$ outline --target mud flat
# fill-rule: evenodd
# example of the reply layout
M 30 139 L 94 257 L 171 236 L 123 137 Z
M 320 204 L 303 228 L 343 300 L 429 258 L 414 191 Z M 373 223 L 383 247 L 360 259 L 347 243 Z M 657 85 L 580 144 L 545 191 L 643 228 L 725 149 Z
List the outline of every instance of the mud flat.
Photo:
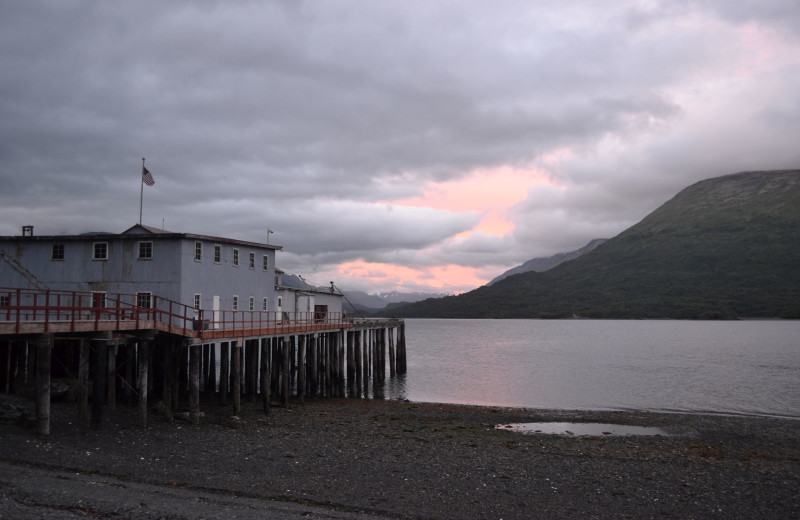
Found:
M 77 421 L 74 407 L 53 403 L 52 435 L 44 437 L 18 424 L 0 424 L 0 518 L 422 518 L 439 519 L 472 518 L 800 518 L 800 420 L 772 418 L 616 412 L 513 409 L 361 400 L 321 399 L 292 404 L 291 409 L 275 408 L 265 417 L 259 403 L 244 404 L 241 416 L 231 417 L 229 408 L 207 406 L 201 426 L 155 416 L 146 431 L 138 426 L 135 408 L 119 407 L 101 432 Z M 520 434 L 496 425 L 549 422 L 624 425 L 659 428 L 669 435 L 584 435 Z

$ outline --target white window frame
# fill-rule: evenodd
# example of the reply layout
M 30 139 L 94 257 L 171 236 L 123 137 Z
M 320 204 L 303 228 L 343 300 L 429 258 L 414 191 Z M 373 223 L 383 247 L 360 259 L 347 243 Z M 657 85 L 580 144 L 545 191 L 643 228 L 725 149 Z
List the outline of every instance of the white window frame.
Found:
M 214 244 L 214 263 L 216 264 L 220 264 L 222 255 L 221 249 L 221 245 L 217 244 Z
M 239 249 L 237 248 L 233 248 L 233 264 L 232 262 L 233 267 L 239 267 Z
M 152 295 L 152 291 L 140 291 L 136 293 L 136 306 L 144 308 L 152 308 L 153 302 Z M 148 305 L 142 305 L 143 297 L 147 298 L 144 300 Z
M 268 311 L 268 299 L 267 297 L 263 297 L 262 300 L 262 311 Z
M 65 257 L 65 243 L 52 243 L 51 261 L 64 261 Z M 57 257 L 56 252 L 60 252 L 60 257 Z
M 195 293 L 193 299 L 194 310 L 199 310 L 201 309 L 202 301 L 202 297 L 201 293 Z
M 202 262 L 203 250 L 203 243 L 200 241 L 195 241 L 194 254 L 194 260 L 198 262 Z
M 105 261 L 109 259 L 109 242 L 93 242 L 93 250 L 92 259 L 95 261 Z M 104 256 L 98 256 L 98 247 L 104 247 Z
M 237 295 L 233 295 L 232 300 L 232 310 L 234 311 L 238 311 L 239 303 L 239 296 Z
M 249 252 L 249 258 L 248 260 L 249 264 L 249 269 L 254 270 L 255 268 L 255 252 L 250 251 L 252 252 Z
M 92 308 L 107 308 L 107 291 L 92 291 Z M 95 299 L 98 295 L 100 298 L 99 305 L 95 305 Z
M 255 307 L 255 298 L 254 296 L 250 296 L 249 299 L 249 309 L 250 311 L 254 311 Z
M 269 255 L 263 255 L 262 260 L 262 270 L 266 273 L 269 269 Z
M 153 260 L 153 241 L 139 241 L 137 249 L 137 259 L 142 260 Z M 142 247 L 147 244 L 149 244 L 149 256 L 142 256 Z

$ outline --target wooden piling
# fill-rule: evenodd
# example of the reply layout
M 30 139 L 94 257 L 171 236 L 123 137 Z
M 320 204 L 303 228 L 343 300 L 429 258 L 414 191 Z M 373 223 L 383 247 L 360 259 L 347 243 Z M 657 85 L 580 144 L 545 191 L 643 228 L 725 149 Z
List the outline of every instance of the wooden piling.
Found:
M 261 356 L 260 365 L 260 387 L 262 398 L 262 404 L 264 413 L 268 415 L 270 406 L 270 359 L 269 338 L 261 338 L 260 343 Z
M 107 389 L 107 403 L 109 411 L 112 414 L 116 413 L 116 372 L 117 340 L 115 340 L 106 345 L 108 349 L 107 354 Z
M 189 346 L 190 351 L 189 358 L 189 372 L 190 376 L 189 393 L 189 414 L 192 424 L 199 425 L 200 411 L 199 401 L 200 387 L 201 355 L 205 364 L 207 347 L 197 344 L 193 344 Z
M 148 390 L 149 384 L 148 380 L 149 358 L 149 340 L 140 340 L 138 344 L 138 386 L 139 398 L 138 403 L 140 424 L 143 428 L 147 428 L 148 414 Z
M 53 336 L 50 334 L 43 334 L 37 336 L 34 341 L 36 349 L 36 409 L 37 433 L 41 435 L 49 435 L 50 431 L 50 398 L 51 376 L 51 354 L 53 343 Z
M 91 340 L 92 357 L 94 368 L 92 406 L 91 424 L 92 428 L 97 430 L 102 429 L 104 421 L 104 409 L 106 378 L 107 370 L 107 348 L 105 340 Z
M 394 340 L 394 329 L 389 327 L 388 332 L 388 339 L 389 359 L 390 377 L 395 377 L 396 373 L 396 350 Z
M 238 416 L 241 412 L 241 385 L 242 363 L 242 347 L 239 341 L 233 341 L 231 346 L 232 354 L 232 365 L 231 370 L 233 374 L 233 386 L 232 390 L 233 402 L 233 415 Z
M 216 392 L 216 373 L 217 369 L 216 360 L 216 344 L 210 344 L 209 365 L 209 371 L 207 381 L 205 391 L 212 394 Z
M 304 398 L 306 390 L 306 351 L 307 335 L 300 335 L 298 338 L 298 369 L 297 392 L 301 405 L 304 403 Z
M 79 384 L 78 401 L 78 418 L 84 422 L 89 419 L 88 399 L 89 393 L 89 382 L 90 346 L 88 340 L 84 339 L 79 339 L 79 359 L 78 380 Z
M 230 374 L 229 373 L 230 354 L 229 349 L 229 342 L 221 342 L 220 349 L 220 365 L 219 388 L 219 404 L 222 406 L 227 406 L 227 401 L 229 381 Z
M 287 336 L 282 338 L 283 346 L 283 377 L 282 381 L 283 385 L 283 403 L 285 408 L 289 408 L 289 390 L 290 368 L 290 357 L 289 353 L 290 345 L 290 338 Z

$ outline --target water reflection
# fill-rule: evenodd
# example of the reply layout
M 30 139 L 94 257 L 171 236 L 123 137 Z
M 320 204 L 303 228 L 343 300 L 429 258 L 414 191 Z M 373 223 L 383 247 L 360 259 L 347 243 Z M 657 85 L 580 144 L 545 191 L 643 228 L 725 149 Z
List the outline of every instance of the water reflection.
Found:
M 640 436 L 667 436 L 671 435 L 667 430 L 657 427 L 649 427 L 604 423 L 545 422 L 537 423 L 515 423 L 495 426 L 496 429 L 525 434 L 549 434 L 573 436 L 629 436 L 633 435 Z

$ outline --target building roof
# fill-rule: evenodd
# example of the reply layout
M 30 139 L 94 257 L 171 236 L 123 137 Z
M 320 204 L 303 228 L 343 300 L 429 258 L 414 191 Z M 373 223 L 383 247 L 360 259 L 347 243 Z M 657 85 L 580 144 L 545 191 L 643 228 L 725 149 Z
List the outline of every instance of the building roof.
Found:
M 90 232 L 77 235 L 34 235 L 0 236 L 0 241 L 51 241 L 55 240 L 66 241 L 109 240 L 122 238 L 139 239 L 143 235 L 153 238 L 183 238 L 252 247 L 257 247 L 263 249 L 282 250 L 282 246 L 207 235 L 175 232 L 144 225 L 136 224 L 121 233 L 103 232 Z

